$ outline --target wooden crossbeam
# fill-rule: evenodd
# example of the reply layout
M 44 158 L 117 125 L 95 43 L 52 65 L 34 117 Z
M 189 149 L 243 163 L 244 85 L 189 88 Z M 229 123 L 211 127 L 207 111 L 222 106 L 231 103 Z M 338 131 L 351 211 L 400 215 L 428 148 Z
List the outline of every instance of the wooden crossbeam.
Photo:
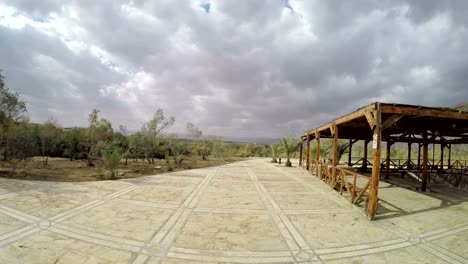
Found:
M 361 198 L 368 188 L 370 184 L 370 180 L 369 180 L 366 185 L 362 188 L 360 192 L 353 202 L 353 204 L 357 204 L 355 203 Z
M 392 126 L 397 122 L 404 116 L 402 115 L 393 115 L 389 117 L 384 121 L 382 122 L 381 129 L 382 131 Z
M 334 136 L 335 132 L 335 124 L 331 124 L 329 128 L 332 136 Z
M 367 120 L 371 130 L 374 128 L 375 124 L 375 122 L 374 117 L 369 109 L 370 108 L 365 108 L 364 113 L 365 116 Z

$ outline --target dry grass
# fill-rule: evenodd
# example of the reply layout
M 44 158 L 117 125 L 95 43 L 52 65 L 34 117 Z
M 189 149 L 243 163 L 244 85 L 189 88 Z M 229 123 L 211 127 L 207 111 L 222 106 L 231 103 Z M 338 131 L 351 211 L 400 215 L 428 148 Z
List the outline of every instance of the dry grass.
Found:
M 79 182 L 80 181 L 95 181 L 101 179 L 106 171 L 102 161 L 95 161 L 95 167 L 88 167 L 86 160 L 77 160 L 73 161 L 63 158 L 49 158 L 49 164 L 43 167 L 42 157 L 35 157 L 28 165 L 24 173 L 17 174 L 9 172 L 9 164 L 0 162 L 0 177 L 31 180 Z M 118 169 L 119 175 L 116 179 L 135 178 L 148 175 L 153 175 L 167 172 L 165 164 L 165 160 L 155 160 L 155 164 L 149 164 L 140 160 L 138 162 L 129 159 L 127 166 L 122 159 Z M 183 162 L 180 168 L 176 168 L 175 171 L 215 166 L 221 165 L 241 160 L 240 158 L 216 159 L 211 159 L 204 161 L 197 157 L 191 157 Z

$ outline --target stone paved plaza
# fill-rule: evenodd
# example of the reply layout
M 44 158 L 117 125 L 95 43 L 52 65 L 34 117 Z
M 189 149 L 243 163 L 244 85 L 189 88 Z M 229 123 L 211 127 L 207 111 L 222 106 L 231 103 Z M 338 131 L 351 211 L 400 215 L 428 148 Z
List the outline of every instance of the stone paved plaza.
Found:
M 447 194 L 421 194 L 397 184 L 381 182 L 379 209 L 381 217 L 370 223 L 357 207 L 352 205 L 328 186 L 301 168 L 285 168 L 270 163 L 265 159 L 253 159 L 223 166 L 170 173 L 128 180 L 72 183 L 41 182 L 0 179 L 0 263 L 218 263 L 222 262 L 233 263 L 468 263 L 468 202 L 466 193 L 451 192 Z

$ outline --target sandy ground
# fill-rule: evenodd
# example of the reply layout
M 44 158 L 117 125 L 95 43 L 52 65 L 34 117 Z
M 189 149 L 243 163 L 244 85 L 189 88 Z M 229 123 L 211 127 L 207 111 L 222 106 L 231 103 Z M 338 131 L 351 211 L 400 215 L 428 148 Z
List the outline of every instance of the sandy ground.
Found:
M 416 193 L 412 186 L 396 179 L 380 183 L 379 214 L 376 221 L 369 222 L 361 212 L 362 208 L 352 205 L 343 197 L 308 172 L 300 168 L 287 168 L 268 163 L 268 159 L 253 159 L 221 166 L 116 181 L 88 182 L 47 182 L 0 179 L 0 263 L 232 263 L 468 263 L 468 196 L 465 192 L 434 187 L 431 194 Z

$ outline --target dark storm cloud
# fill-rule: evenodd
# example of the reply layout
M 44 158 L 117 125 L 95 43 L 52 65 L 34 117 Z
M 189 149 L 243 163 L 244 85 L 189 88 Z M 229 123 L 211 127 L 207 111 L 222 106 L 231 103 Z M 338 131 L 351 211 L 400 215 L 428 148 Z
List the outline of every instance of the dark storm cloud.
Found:
M 87 115 L 95 106 L 116 125 L 125 124 L 132 130 L 137 130 L 159 106 L 177 118 L 174 131 L 183 132 L 186 122 L 193 122 L 208 134 L 227 136 L 275 137 L 308 129 L 376 100 L 389 102 L 439 106 L 451 106 L 468 100 L 467 84 L 468 74 L 468 5 L 466 1 L 286 1 L 290 7 L 283 1 L 210 1 L 209 13 L 202 6 L 209 1 L 69 1 L 24 1 L 0 1 L 0 9 L 7 10 L 0 14 L 0 66 L 8 78 L 7 84 L 27 97 L 30 116 L 36 121 L 44 121 L 49 114 L 58 117 L 64 125 L 85 125 Z

